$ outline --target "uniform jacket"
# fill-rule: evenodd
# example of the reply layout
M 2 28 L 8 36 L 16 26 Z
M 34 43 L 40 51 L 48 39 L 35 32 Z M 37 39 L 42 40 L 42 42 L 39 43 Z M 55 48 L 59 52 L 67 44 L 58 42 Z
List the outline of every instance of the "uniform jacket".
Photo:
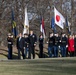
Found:
M 61 37 L 61 40 L 60 45 L 62 46 L 66 46 L 68 42 L 66 37 Z
M 28 37 L 29 41 L 29 45 L 34 46 L 34 43 L 35 45 L 37 41 L 37 37 L 34 33 L 33 35 L 29 35 Z
M 60 37 L 58 36 L 59 37 L 54 36 L 54 46 L 59 46 Z
M 7 39 L 8 43 L 8 47 L 11 47 L 13 44 L 13 38 L 9 38 L 9 36 Z
M 48 46 L 53 46 L 54 44 L 54 37 L 49 37 Z

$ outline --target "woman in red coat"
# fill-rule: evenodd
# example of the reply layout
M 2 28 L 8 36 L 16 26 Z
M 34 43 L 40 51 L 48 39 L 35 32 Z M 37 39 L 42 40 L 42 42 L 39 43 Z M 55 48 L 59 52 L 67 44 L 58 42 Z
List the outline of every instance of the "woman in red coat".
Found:
M 68 51 L 70 54 L 70 56 L 74 56 L 74 50 L 75 52 L 74 45 L 74 39 L 72 35 L 70 35 L 68 39 Z

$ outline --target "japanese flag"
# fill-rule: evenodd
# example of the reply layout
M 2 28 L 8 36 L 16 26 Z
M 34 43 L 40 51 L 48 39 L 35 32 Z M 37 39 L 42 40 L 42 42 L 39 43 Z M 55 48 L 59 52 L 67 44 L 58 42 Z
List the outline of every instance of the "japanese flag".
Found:
M 65 18 L 63 16 L 54 6 L 54 11 L 55 23 L 57 25 L 61 28 L 64 29 Z

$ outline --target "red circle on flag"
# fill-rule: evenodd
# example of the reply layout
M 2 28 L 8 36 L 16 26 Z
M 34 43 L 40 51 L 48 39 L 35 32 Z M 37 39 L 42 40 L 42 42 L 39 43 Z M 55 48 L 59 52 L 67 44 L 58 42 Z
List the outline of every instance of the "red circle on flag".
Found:
M 56 15 L 56 21 L 59 22 L 60 18 L 60 16 L 58 15 Z

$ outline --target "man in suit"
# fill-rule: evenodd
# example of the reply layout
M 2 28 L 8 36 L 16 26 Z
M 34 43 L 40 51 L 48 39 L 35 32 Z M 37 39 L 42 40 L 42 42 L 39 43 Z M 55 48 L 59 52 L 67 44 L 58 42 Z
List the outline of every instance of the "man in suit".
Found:
M 18 38 L 17 39 L 17 43 L 18 55 L 18 59 L 21 59 L 20 52 L 21 51 L 23 59 L 25 59 L 24 50 L 24 38 L 23 38 L 21 33 L 20 33 Z
M 29 36 L 28 35 L 29 41 L 29 59 L 31 59 L 31 52 L 33 56 L 33 60 L 35 57 L 35 49 L 34 51 L 36 44 L 37 40 L 37 36 L 34 34 L 32 30 L 31 29 Z

